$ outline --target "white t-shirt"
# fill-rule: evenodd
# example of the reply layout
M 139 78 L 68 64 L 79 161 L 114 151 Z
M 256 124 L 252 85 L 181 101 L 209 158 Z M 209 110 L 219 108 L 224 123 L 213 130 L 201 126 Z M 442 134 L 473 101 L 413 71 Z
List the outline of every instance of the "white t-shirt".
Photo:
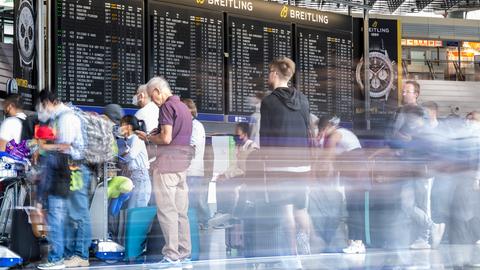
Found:
M 195 119 L 192 122 L 192 134 L 190 144 L 195 147 L 195 155 L 191 162 L 191 164 L 187 172 L 187 176 L 204 176 L 204 160 L 205 144 L 206 138 L 205 131 L 204 127 L 202 123 Z
M 0 139 L 1 139 L 7 142 L 11 141 L 13 139 L 16 143 L 20 143 L 21 138 L 22 126 L 22 122 L 19 118 L 25 120 L 27 116 L 23 113 L 19 113 L 14 117 L 9 117 L 5 119 L 2 123 L 0 127 Z
M 344 128 L 338 128 L 337 131 L 341 133 L 342 137 L 342 138 L 338 143 L 336 147 L 336 153 L 338 154 L 350 151 L 361 148 L 361 145 L 356 135 L 352 132 L 351 131 Z
M 143 120 L 145 123 L 147 133 L 150 133 L 153 129 L 158 128 L 159 111 L 159 107 L 154 103 L 150 102 L 142 108 L 137 111 L 135 115 L 135 117 L 139 120 Z

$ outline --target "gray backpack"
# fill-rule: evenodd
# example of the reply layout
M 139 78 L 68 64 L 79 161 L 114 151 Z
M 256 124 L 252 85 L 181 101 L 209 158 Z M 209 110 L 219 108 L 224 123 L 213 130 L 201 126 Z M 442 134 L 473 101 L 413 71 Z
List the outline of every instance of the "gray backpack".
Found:
M 100 164 L 113 160 L 118 153 L 118 149 L 116 143 L 113 133 L 114 123 L 97 114 L 83 111 L 77 107 L 70 105 L 76 116 L 80 118 L 82 125 L 82 129 L 85 145 L 83 153 L 86 161 L 91 164 Z

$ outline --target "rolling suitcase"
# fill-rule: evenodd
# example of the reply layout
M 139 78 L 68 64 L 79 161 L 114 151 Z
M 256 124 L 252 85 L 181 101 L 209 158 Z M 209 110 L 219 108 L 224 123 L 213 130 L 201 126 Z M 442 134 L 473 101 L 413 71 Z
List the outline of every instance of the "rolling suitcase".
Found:
M 242 220 L 236 220 L 232 226 L 233 227 L 226 228 L 225 232 L 226 238 L 225 240 L 226 244 L 227 254 L 228 256 L 233 258 L 241 256 L 243 254 L 244 246 L 244 225 Z
M 243 232 L 244 238 L 244 257 L 265 257 L 278 256 L 293 255 L 286 237 L 285 219 L 282 215 L 281 206 L 274 205 L 262 202 L 255 202 L 255 207 L 251 208 L 251 212 L 244 217 L 244 228 Z
M 11 244 L 10 246 L 12 251 L 19 255 L 25 261 L 36 261 L 40 260 L 40 239 L 36 238 L 33 233 L 32 226 L 29 221 L 30 220 L 26 209 L 22 208 L 17 208 L 13 210 L 12 219 Z
M 200 256 L 200 243 L 199 226 L 197 212 L 197 210 L 193 208 L 189 208 L 188 213 L 189 222 L 190 228 L 191 248 L 192 248 L 191 253 L 191 260 L 194 261 L 198 261 Z
M 148 231 L 150 228 L 153 221 L 155 221 L 156 213 L 156 207 L 142 207 L 140 208 L 136 208 L 128 209 L 127 211 L 125 241 L 125 246 L 126 260 L 134 260 L 144 252 Z

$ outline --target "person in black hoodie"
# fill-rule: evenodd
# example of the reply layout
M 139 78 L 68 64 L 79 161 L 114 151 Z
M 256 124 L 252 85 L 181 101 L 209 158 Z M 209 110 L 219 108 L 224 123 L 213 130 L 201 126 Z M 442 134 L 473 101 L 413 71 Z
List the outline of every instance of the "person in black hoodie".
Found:
M 266 173 L 267 201 L 280 207 L 280 211 L 287 217 L 286 232 L 291 247 L 292 255 L 310 253 L 309 236 L 309 217 L 306 209 L 307 201 L 307 182 L 311 170 L 309 156 L 309 104 L 306 96 L 288 84 L 295 72 L 295 63 L 289 58 L 283 57 L 273 61 L 269 67 L 268 83 L 273 92 L 263 99 L 261 106 L 260 145 L 265 162 L 264 168 Z M 289 268 L 302 269 L 301 264 L 299 260 L 296 265 Z

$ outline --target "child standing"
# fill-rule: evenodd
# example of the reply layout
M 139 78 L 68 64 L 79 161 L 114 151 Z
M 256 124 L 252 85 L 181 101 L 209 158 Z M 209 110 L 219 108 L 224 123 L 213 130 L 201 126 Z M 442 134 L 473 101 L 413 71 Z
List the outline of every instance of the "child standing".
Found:
M 149 174 L 149 165 L 147 152 L 145 144 L 134 132 L 140 129 L 140 126 L 136 117 L 131 115 L 127 115 L 122 118 L 120 122 L 120 135 L 125 138 L 126 146 L 126 150 L 121 155 L 125 160 L 127 164 L 127 176 L 130 177 L 134 184 L 133 193 L 128 203 L 128 208 L 143 207 L 147 207 L 151 194 L 151 184 Z

